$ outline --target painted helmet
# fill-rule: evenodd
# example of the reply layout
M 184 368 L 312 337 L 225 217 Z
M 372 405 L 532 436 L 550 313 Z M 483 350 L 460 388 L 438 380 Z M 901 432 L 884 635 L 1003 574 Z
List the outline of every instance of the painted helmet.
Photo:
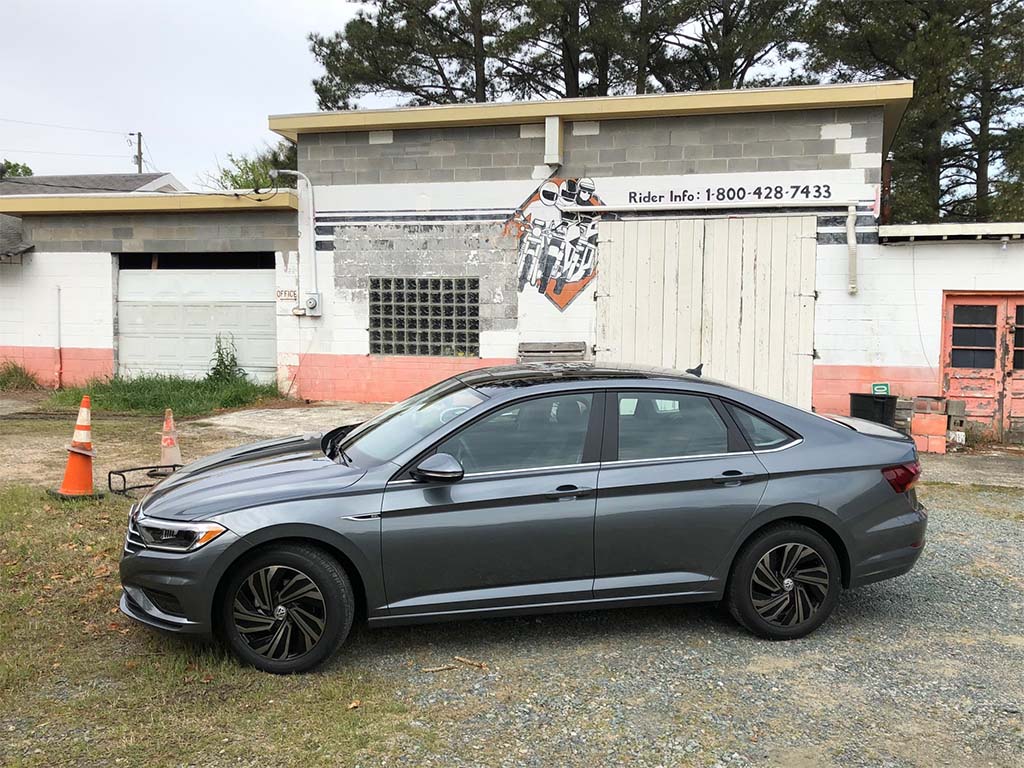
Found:
M 539 196 L 542 203 L 550 206 L 555 205 L 559 198 L 559 190 L 558 186 L 555 182 L 549 181 L 543 184 L 539 190 Z

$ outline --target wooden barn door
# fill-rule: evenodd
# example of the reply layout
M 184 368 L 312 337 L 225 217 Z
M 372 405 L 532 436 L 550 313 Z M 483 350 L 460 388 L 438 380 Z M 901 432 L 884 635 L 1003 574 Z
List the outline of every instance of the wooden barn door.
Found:
M 813 355 L 816 225 L 815 216 L 747 217 L 706 219 L 639 219 L 602 222 L 597 280 L 597 359 L 601 361 L 635 363 L 683 369 L 704 363 L 704 374 L 804 407 L 810 408 Z

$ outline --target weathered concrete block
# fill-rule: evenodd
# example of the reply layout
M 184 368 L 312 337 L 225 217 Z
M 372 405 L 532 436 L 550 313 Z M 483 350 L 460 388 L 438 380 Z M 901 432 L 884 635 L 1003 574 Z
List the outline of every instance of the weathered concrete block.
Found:
M 803 153 L 807 155 L 830 155 L 840 151 L 837 146 L 840 140 L 828 140 L 819 139 L 815 140 L 809 140 L 803 141 Z
M 729 143 L 731 144 L 716 144 L 712 146 L 713 151 L 712 156 L 716 158 L 734 158 L 742 156 L 742 145 Z
M 655 149 L 651 146 L 634 146 L 626 149 L 625 156 L 626 161 L 633 162 L 643 162 L 655 160 L 656 156 Z
M 415 159 L 417 170 L 432 170 L 442 168 L 442 158 L 439 156 L 423 156 Z
M 697 173 L 720 173 L 728 171 L 728 159 L 720 158 L 718 159 L 705 159 L 697 160 Z
M 638 175 L 641 173 L 641 164 L 637 162 L 624 162 L 622 163 L 614 163 L 612 167 L 615 175 L 629 176 Z
M 771 156 L 772 143 L 768 141 L 756 141 L 743 144 L 742 155 L 744 157 L 758 158 Z
M 823 170 L 842 169 L 846 169 L 850 168 L 850 159 L 849 155 L 826 155 L 817 156 L 817 168 Z
M 692 144 L 684 147 L 683 157 L 686 159 L 698 160 L 712 158 L 713 146 L 705 144 Z
M 757 170 L 757 164 L 758 160 L 755 158 L 730 158 L 727 162 L 727 168 L 728 172 L 752 172 Z
M 668 145 L 655 147 L 655 159 L 660 161 L 681 160 L 683 155 L 683 146 Z
M 804 141 L 791 140 L 789 141 L 778 141 L 772 142 L 772 157 L 785 157 L 803 154 Z

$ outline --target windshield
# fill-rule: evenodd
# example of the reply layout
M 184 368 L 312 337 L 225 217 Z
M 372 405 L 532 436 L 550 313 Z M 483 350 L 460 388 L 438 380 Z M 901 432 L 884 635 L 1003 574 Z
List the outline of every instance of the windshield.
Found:
M 416 442 L 432 433 L 448 422 L 484 401 L 484 396 L 457 380 L 447 380 L 393 406 L 345 437 L 339 447 L 339 455 L 342 460 L 351 460 L 360 465 L 390 461 Z

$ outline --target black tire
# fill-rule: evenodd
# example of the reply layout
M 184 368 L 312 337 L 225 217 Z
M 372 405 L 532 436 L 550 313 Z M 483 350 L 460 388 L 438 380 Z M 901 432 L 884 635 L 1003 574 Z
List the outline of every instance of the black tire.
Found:
M 812 632 L 826 620 L 835 608 L 841 589 L 841 565 L 833 548 L 825 538 L 809 527 L 794 523 L 782 523 L 768 527 L 745 544 L 734 561 L 726 596 L 727 608 L 737 622 L 756 635 L 771 640 L 789 640 L 802 637 Z
M 233 571 L 223 591 L 220 608 L 220 624 L 225 642 L 238 659 L 263 671 L 278 674 L 291 674 L 305 672 L 321 664 L 341 646 L 351 629 L 355 605 L 351 583 L 342 566 L 332 557 L 316 547 L 302 544 L 279 544 L 262 549 Z M 260 598 L 269 594 L 270 600 Z

